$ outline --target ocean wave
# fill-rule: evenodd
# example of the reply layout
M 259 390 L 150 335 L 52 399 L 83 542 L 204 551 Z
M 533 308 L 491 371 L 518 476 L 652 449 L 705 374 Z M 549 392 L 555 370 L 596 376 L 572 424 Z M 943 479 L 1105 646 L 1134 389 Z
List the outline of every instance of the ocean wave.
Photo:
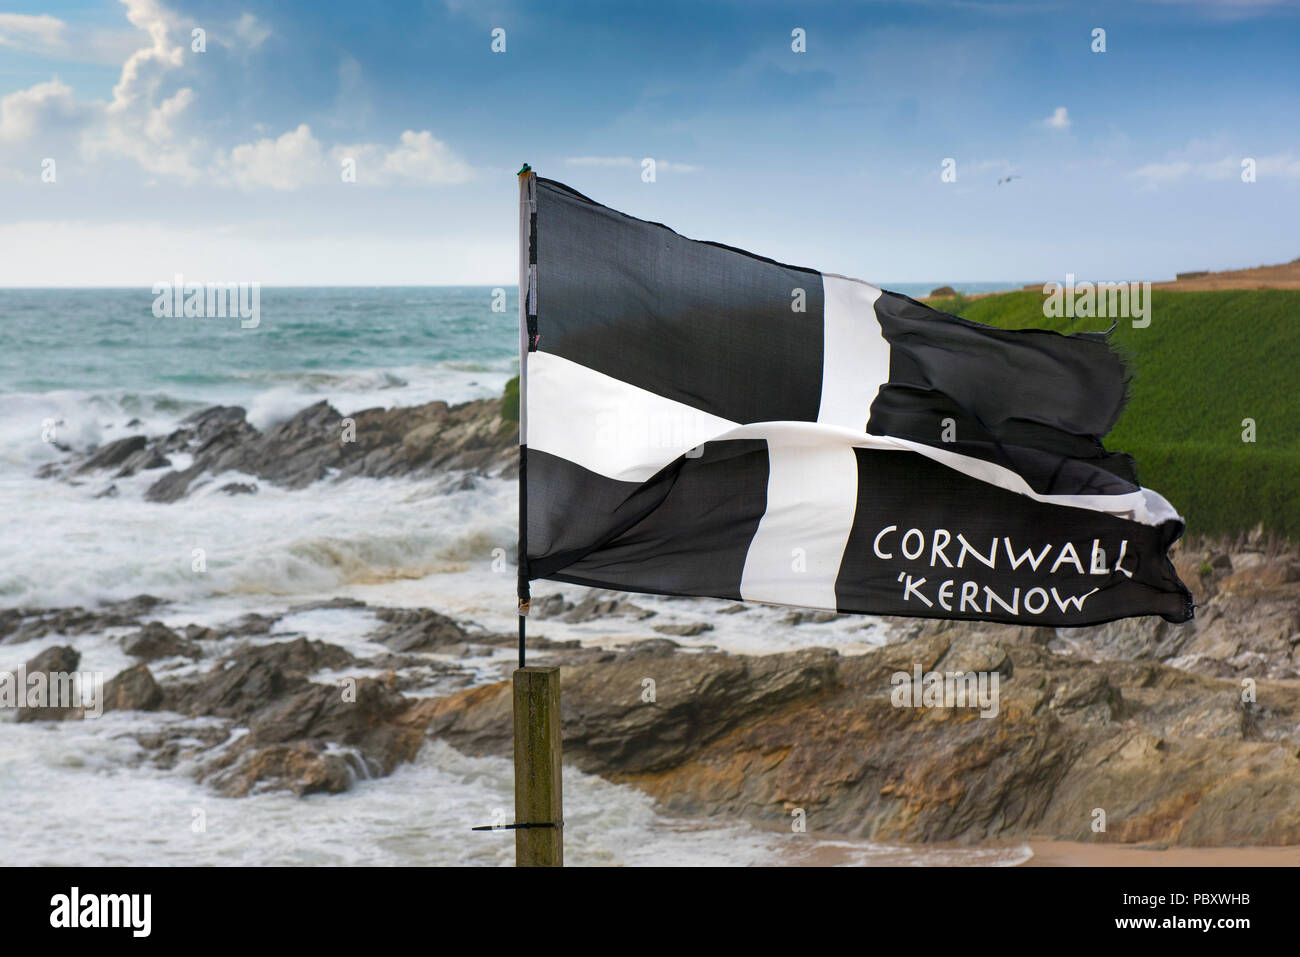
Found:
M 148 592 L 165 598 L 190 600 L 235 594 L 331 597 L 341 587 L 414 579 L 493 563 L 495 548 L 508 548 L 515 538 L 516 485 L 506 480 L 480 480 L 473 488 L 450 490 L 437 479 L 354 479 L 340 483 L 317 483 L 308 492 L 280 489 L 234 472 L 215 477 L 182 501 L 164 505 L 145 502 L 140 493 L 156 476 L 144 473 L 116 483 L 122 491 L 114 498 L 97 498 L 107 480 L 78 485 L 11 474 L 0 478 L 0 597 L 9 605 L 57 606 L 94 604 Z M 229 496 L 219 487 L 233 481 L 255 482 L 257 494 Z
M 0 470 L 5 466 L 29 468 L 59 459 L 67 448 L 80 451 L 132 434 L 159 435 L 172 432 L 187 415 L 215 405 L 237 405 L 246 409 L 248 422 L 263 432 L 323 398 L 345 416 L 365 409 L 418 406 L 435 400 L 456 403 L 499 395 L 517 368 L 517 359 L 509 362 L 455 362 L 384 369 L 335 370 L 245 371 L 213 378 L 215 384 L 204 388 L 171 387 L 145 390 L 122 388 L 94 390 L 70 389 L 0 394 Z
M 22 466 L 53 461 L 61 457 L 65 448 L 82 450 L 131 434 L 161 434 L 170 431 L 181 418 L 210 404 L 161 390 L 139 391 L 118 389 L 106 391 L 59 390 L 42 393 L 18 393 L 0 394 L 0 462 Z

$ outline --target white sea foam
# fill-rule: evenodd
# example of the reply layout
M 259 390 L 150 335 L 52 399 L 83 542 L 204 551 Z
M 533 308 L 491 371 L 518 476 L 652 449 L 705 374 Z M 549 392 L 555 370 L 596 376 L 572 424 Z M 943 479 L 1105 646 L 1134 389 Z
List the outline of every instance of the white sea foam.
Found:
M 279 791 L 226 800 L 192 781 L 189 763 L 167 772 L 150 766 L 132 734 L 158 729 L 157 717 L 111 712 L 97 721 L 6 726 L 0 740 L 0 858 L 12 865 L 510 865 L 513 861 L 513 831 L 472 832 L 472 826 L 512 819 L 512 763 L 505 758 L 464 756 L 441 742 L 429 741 L 414 761 L 385 779 L 357 781 L 348 793 L 297 798 Z M 668 820 L 655 812 L 649 796 L 567 767 L 565 773 L 565 855 L 569 865 L 770 865 L 790 863 L 1011 864 L 1029 858 L 1028 849 L 911 849 L 754 828 L 737 822 Z M 212 722 L 173 717 L 165 720 L 182 729 Z

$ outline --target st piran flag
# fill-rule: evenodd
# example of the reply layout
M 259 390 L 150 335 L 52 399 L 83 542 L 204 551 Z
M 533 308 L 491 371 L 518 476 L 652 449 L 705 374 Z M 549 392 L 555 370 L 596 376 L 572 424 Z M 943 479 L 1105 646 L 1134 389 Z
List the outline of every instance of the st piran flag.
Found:
M 715 597 L 849 612 L 1069 626 L 1151 614 L 1178 623 L 1193 617 L 1193 600 L 1166 556 L 1185 524 L 1165 498 L 1139 485 L 1132 460 L 1101 444 L 1124 407 L 1127 371 L 1102 334 L 997 329 L 961 319 L 861 281 L 783 264 L 736 248 L 684 238 L 664 225 L 635 219 L 528 171 L 521 174 L 521 592 L 533 578 L 655 594 Z

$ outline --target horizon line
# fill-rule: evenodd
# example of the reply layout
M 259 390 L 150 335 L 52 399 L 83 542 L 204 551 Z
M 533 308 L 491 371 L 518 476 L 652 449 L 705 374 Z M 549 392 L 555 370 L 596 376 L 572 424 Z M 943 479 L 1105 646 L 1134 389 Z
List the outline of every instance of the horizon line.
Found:
M 349 289 L 418 288 L 519 288 L 517 280 L 509 283 L 337 283 L 323 284 L 307 283 L 291 284 L 269 283 L 258 280 L 243 280 L 243 282 L 257 282 L 261 288 L 284 289 Z M 12 285 L 0 282 L 0 291 L 83 290 L 106 290 L 151 289 L 155 283 L 89 284 L 31 285 Z M 939 285 L 966 284 L 1005 284 L 1019 288 L 1028 284 L 1023 280 L 985 279 L 940 280 L 924 279 L 920 280 L 893 280 L 894 285 L 911 285 L 935 283 Z M 218 282 L 224 285 L 234 280 L 207 280 L 194 285 L 204 285 L 208 282 Z M 879 288 L 885 288 L 889 283 L 872 283 Z M 1150 282 L 1164 282 L 1173 280 L 1153 279 Z

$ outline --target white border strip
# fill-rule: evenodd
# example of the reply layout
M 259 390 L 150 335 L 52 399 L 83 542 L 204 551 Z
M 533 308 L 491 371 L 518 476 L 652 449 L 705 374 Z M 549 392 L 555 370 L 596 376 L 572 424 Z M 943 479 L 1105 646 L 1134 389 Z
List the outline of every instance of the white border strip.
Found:
M 865 431 L 872 403 L 881 387 L 889 381 L 890 346 L 883 333 L 874 307 L 882 291 L 868 284 L 831 275 L 823 275 L 823 367 L 818 422 Z
M 832 609 L 837 608 L 836 585 L 843 554 L 853 527 L 858 497 L 858 471 L 854 451 L 849 447 L 828 445 L 804 449 L 770 446 L 766 508 L 748 548 L 739 592 L 743 600 Z
M 737 427 L 738 423 L 702 412 L 687 404 L 653 393 L 553 354 L 537 351 L 530 355 L 529 399 L 532 411 L 529 446 L 566 459 L 599 474 L 622 481 L 643 482 L 683 454 L 720 433 Z

